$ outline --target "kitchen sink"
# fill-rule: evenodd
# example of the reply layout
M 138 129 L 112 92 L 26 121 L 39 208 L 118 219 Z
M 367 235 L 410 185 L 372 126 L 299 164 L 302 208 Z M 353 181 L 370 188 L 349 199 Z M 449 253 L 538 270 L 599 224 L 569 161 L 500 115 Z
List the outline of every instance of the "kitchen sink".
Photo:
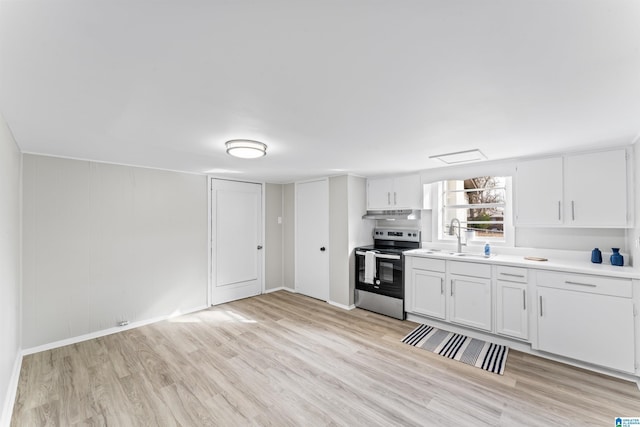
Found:
M 480 258 L 488 258 L 490 257 L 483 255 L 485 254 L 466 253 L 451 253 L 451 255 L 459 257 L 463 257 Z
M 425 248 L 416 250 L 420 253 L 425 254 L 433 254 L 447 256 L 469 258 L 474 258 L 483 259 L 490 258 L 481 253 L 468 253 L 462 252 L 464 253 L 450 251 L 446 250 L 429 248 Z

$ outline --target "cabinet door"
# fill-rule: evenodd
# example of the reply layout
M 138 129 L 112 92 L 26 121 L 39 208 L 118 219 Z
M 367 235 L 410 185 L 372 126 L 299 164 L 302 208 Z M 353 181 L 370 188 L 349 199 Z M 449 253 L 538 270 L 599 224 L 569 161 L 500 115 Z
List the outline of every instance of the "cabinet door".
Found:
M 562 217 L 563 165 L 561 157 L 520 162 L 517 166 L 515 188 L 516 216 L 515 221 L 517 225 L 557 225 L 562 224 Z
M 497 333 L 521 339 L 528 339 L 528 314 L 527 305 L 526 284 L 497 280 Z
M 418 174 L 401 176 L 395 178 L 391 200 L 394 209 L 422 209 L 422 198 L 423 190 L 421 184 L 421 180 Z
M 391 209 L 393 202 L 393 178 L 376 178 L 367 180 L 367 209 L 371 210 L 386 209 Z
M 445 319 L 445 308 L 446 304 L 445 293 L 445 277 L 444 273 L 434 272 L 425 270 L 413 269 L 411 273 L 412 286 L 411 305 L 413 312 L 442 319 Z
M 627 226 L 627 194 L 626 153 L 624 149 L 610 151 L 568 156 L 565 159 L 565 209 L 566 215 L 565 224 L 579 226 Z
M 615 369 L 630 373 L 634 373 L 634 327 L 633 304 L 631 299 L 551 288 L 539 287 L 537 291 L 538 346 L 540 350 Z
M 452 275 L 450 281 L 451 321 L 457 323 L 489 331 L 492 329 L 491 315 L 492 311 L 491 284 L 491 279 L 476 278 Z

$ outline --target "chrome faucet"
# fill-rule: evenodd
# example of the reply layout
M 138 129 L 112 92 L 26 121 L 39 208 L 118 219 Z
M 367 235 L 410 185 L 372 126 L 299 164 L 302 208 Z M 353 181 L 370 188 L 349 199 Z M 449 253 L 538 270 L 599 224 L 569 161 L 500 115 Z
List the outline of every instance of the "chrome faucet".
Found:
M 462 252 L 461 233 L 461 226 L 460 222 L 458 218 L 453 218 L 451 221 L 449 229 L 449 235 L 456 235 L 457 237 L 457 252 L 460 253 Z M 458 233 L 457 234 L 455 233 L 454 222 L 457 222 Z

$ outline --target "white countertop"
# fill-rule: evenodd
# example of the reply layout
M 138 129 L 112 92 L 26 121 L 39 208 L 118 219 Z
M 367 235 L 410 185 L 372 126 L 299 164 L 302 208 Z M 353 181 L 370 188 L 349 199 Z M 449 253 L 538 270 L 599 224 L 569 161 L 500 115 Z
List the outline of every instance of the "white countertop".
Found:
M 640 271 L 632 267 L 626 266 L 613 266 L 607 263 L 597 264 L 591 263 L 588 259 L 584 261 L 575 259 L 549 256 L 547 261 L 536 261 L 526 260 L 524 256 L 509 254 L 496 254 L 492 255 L 488 258 L 481 255 L 474 254 L 463 256 L 458 255 L 446 250 L 433 251 L 429 249 L 416 249 L 403 252 L 405 256 L 432 258 L 468 262 L 482 263 L 522 267 L 575 273 L 592 274 L 613 277 L 640 279 Z

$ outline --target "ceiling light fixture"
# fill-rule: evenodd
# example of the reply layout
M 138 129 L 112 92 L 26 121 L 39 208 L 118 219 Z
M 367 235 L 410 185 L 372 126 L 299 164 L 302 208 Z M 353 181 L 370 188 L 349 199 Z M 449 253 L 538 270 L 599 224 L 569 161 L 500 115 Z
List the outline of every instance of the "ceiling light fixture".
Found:
M 232 156 L 242 158 L 258 158 L 266 155 L 267 145 L 261 142 L 251 140 L 238 139 L 225 142 L 227 153 Z
M 480 150 L 476 149 L 431 156 L 428 158 L 439 160 L 447 164 L 453 164 L 471 162 L 475 161 L 486 160 L 487 158 Z

